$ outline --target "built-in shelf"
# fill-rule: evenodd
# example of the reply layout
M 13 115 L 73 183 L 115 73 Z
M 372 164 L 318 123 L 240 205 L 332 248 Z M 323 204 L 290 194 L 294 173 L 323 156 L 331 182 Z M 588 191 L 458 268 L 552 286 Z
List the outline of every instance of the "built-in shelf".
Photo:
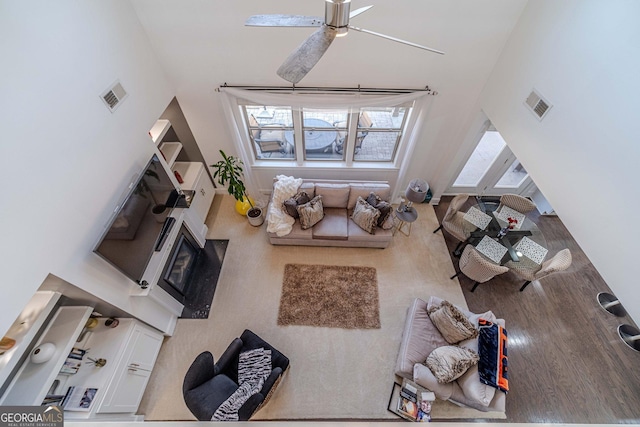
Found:
M 55 353 L 50 359 L 43 363 L 34 363 L 27 357 L 7 388 L 0 401 L 0 405 L 40 405 L 45 397 L 51 385 L 57 376 L 60 369 L 74 345 L 87 320 L 93 311 L 92 307 L 84 306 L 65 306 L 59 308 L 47 327 L 36 343 L 35 348 L 44 343 L 53 343 L 55 347 Z
M 172 166 L 172 170 L 178 172 L 181 176 L 183 180 L 181 187 L 184 190 L 196 190 L 197 182 L 200 176 L 201 172 L 204 167 L 202 163 L 198 162 L 175 162 Z
M 159 150 L 161 151 L 164 156 L 169 167 L 172 167 L 176 160 L 183 146 L 181 142 L 164 142 L 159 146 Z
M 170 121 L 163 119 L 158 119 L 152 128 L 149 132 L 153 142 L 157 144 L 162 141 L 163 136 L 164 137 L 171 125 Z
M 4 352 L 0 357 L 0 386 L 3 385 L 20 362 L 24 360 L 25 354 L 31 350 L 33 341 L 45 323 L 47 318 L 51 316 L 61 296 L 61 293 L 50 291 L 38 291 L 34 295 L 13 324 L 6 333 L 7 336 L 16 340 L 16 344 L 11 349 Z

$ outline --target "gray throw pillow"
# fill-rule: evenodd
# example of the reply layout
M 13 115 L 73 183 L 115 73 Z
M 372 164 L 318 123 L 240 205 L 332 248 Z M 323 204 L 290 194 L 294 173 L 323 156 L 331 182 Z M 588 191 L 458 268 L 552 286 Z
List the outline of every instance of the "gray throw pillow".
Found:
M 299 214 L 300 223 L 302 229 L 307 229 L 312 227 L 321 220 L 322 220 L 324 216 L 322 200 L 322 196 L 316 196 L 311 200 L 304 204 L 297 206 L 297 210 Z
M 384 200 L 379 196 L 372 191 L 365 201 L 372 206 L 380 211 L 380 215 L 377 221 L 377 226 L 383 228 L 384 223 L 389 217 L 391 213 L 392 207 L 390 203 Z
M 286 213 L 294 218 L 299 218 L 299 214 L 297 210 L 297 206 L 308 203 L 311 199 L 307 193 L 303 191 L 298 193 L 292 197 L 288 199 L 283 202 L 283 207 Z
M 433 306 L 428 310 L 428 314 L 431 320 L 446 341 L 450 344 L 455 344 L 464 340 L 477 337 L 479 333 L 477 329 L 460 310 L 445 300 L 439 305 Z
M 425 364 L 431 371 L 438 381 L 438 383 L 448 383 L 463 375 L 470 367 L 478 363 L 479 357 L 477 353 L 471 350 L 465 348 L 454 346 L 442 346 L 432 351 L 426 359 Z
M 361 197 L 359 196 L 356 202 L 354 210 L 351 217 L 354 222 L 361 228 L 366 231 L 370 234 L 374 234 L 374 228 L 380 215 L 380 212 L 368 203 Z

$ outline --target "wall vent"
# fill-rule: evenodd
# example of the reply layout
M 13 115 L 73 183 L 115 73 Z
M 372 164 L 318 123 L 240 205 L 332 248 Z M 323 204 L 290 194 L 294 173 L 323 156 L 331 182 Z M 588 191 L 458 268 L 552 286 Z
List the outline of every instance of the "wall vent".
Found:
M 128 95 L 128 94 L 123 87 L 119 82 L 115 82 L 112 86 L 100 95 L 101 98 L 107 107 L 111 112 L 115 111 Z
M 525 101 L 525 103 L 530 110 L 534 113 L 539 120 L 542 120 L 552 106 L 549 102 L 545 99 L 534 89 Z

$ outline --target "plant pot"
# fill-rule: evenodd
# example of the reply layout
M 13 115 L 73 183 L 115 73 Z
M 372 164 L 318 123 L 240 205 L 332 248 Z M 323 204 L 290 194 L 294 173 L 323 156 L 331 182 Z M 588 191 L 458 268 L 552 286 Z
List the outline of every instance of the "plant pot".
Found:
M 257 207 L 256 207 L 249 209 L 246 214 L 248 220 L 251 225 L 257 227 L 262 225 L 264 221 L 264 217 L 262 209 Z

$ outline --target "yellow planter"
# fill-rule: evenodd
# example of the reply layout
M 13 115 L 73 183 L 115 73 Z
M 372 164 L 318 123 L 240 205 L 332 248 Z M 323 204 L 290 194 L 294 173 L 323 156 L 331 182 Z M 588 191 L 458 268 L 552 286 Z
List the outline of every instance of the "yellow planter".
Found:
M 248 201 L 246 196 L 242 201 L 236 201 L 235 208 L 235 210 L 241 215 L 246 216 L 247 211 L 251 208 L 249 201 L 250 200 L 252 204 L 254 204 L 254 200 L 250 197 Z

